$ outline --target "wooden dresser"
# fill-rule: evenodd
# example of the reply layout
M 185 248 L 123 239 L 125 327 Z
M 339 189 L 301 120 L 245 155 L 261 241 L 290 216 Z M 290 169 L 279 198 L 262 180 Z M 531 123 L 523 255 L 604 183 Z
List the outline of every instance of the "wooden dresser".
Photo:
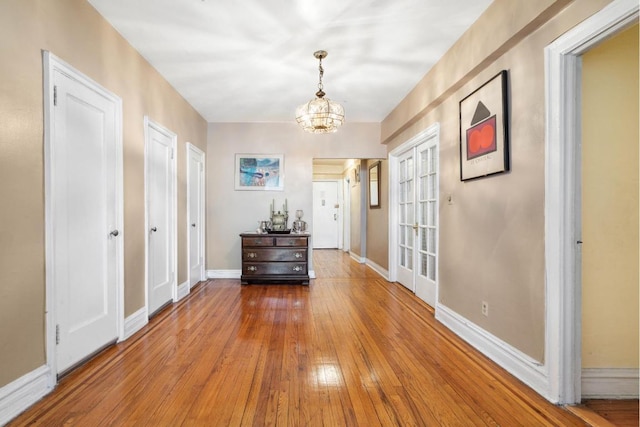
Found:
M 301 283 L 305 285 L 309 285 L 308 260 L 308 254 L 309 234 L 259 234 L 245 233 L 240 235 L 242 242 L 242 269 L 241 284 L 256 283 Z

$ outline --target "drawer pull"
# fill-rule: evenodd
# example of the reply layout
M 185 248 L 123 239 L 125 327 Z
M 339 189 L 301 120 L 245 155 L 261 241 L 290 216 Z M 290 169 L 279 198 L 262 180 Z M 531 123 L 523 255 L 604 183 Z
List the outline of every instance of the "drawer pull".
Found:
M 304 267 L 297 265 L 293 267 L 293 271 L 298 272 L 302 271 Z
M 247 269 L 248 271 L 253 272 L 257 271 L 259 269 L 255 266 L 248 266 Z
M 298 259 L 303 257 L 303 254 L 298 252 L 295 253 L 295 258 L 297 258 Z
M 249 252 L 248 254 L 247 252 L 247 257 L 250 258 L 255 258 L 257 257 L 257 253 Z

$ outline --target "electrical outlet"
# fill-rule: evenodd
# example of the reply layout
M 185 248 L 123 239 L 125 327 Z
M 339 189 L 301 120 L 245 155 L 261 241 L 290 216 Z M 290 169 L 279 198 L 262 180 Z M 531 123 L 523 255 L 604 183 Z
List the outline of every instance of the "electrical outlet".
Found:
M 489 306 L 488 302 L 484 301 L 482 301 L 482 303 L 481 310 L 483 315 L 488 317 L 489 307 Z

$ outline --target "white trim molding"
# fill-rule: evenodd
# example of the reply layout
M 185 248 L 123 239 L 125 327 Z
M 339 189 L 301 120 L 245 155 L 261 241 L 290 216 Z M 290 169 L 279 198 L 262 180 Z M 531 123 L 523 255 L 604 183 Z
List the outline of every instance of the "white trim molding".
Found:
M 54 389 L 52 385 L 56 383 L 55 378 L 51 380 L 52 375 L 50 367 L 45 364 L 8 384 L 0 388 L 0 425 L 4 425 L 31 406 Z
M 358 263 L 360 264 L 364 264 L 366 260 L 366 258 L 359 255 L 354 252 L 350 251 L 349 252 L 350 257 Z
M 518 350 L 452 310 L 438 302 L 436 309 L 436 319 L 442 323 L 486 356 L 498 364 L 540 394 L 544 394 L 547 382 L 544 366 L 539 362 Z
M 182 299 L 189 295 L 190 291 L 189 281 L 188 280 L 178 285 L 177 292 L 177 297 L 175 301 L 174 302 L 180 301 Z
M 365 261 L 365 264 L 381 276 L 386 280 L 389 281 L 389 274 L 388 270 L 382 267 L 378 264 L 371 260 L 367 258 Z
M 123 340 L 128 339 L 141 329 L 148 324 L 148 315 L 146 307 L 142 307 L 131 315 L 125 319 L 124 334 Z
M 603 399 L 639 399 L 639 368 L 584 368 L 582 371 L 582 398 Z
M 545 49 L 545 98 L 546 102 L 545 177 L 545 271 L 546 280 L 545 359 L 547 364 L 548 382 L 547 388 L 541 394 L 552 402 L 564 404 L 580 403 L 581 397 L 581 303 L 580 252 L 581 231 L 579 214 L 580 174 L 580 117 L 581 55 L 597 44 L 637 21 L 639 8 L 637 0 L 616 0 L 563 35 Z
M 242 273 L 240 269 L 234 270 L 236 269 L 230 269 L 228 270 L 207 270 L 206 273 L 208 279 L 240 279 Z

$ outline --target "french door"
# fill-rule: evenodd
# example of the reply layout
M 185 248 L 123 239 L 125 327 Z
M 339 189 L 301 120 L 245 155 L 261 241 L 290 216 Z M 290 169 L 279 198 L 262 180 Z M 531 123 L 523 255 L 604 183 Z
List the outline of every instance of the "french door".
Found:
M 392 252 L 397 254 L 396 265 L 397 281 L 406 287 L 430 305 L 435 306 L 437 297 L 437 255 L 438 233 L 438 153 L 437 138 L 431 138 L 426 141 L 405 151 L 397 157 L 397 181 L 395 185 L 397 193 L 395 210 L 397 219 L 396 250 Z

